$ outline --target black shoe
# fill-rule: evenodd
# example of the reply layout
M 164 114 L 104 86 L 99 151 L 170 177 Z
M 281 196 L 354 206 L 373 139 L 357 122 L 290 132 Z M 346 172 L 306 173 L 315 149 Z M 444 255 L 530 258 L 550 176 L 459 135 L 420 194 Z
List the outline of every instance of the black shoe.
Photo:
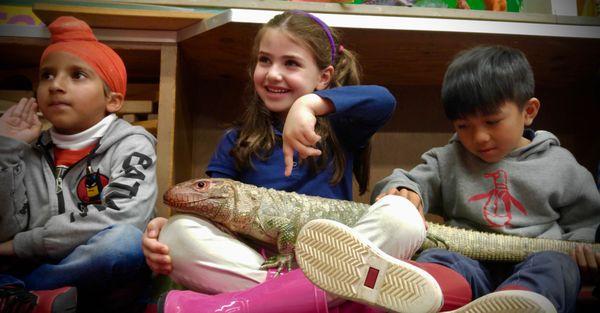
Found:
M 32 312 L 36 305 L 37 301 L 37 296 L 28 291 L 24 288 L 20 286 L 14 285 L 9 285 L 0 287 L 0 312 L 5 313 L 28 313 Z

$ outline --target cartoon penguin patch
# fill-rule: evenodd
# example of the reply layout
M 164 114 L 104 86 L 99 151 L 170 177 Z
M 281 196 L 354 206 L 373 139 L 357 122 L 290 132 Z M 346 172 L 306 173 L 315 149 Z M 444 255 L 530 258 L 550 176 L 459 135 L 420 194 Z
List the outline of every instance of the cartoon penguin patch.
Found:
M 109 181 L 108 177 L 98 171 L 100 170 L 94 171 L 90 165 L 86 169 L 86 175 L 83 176 L 78 183 L 77 188 L 77 195 L 80 201 L 84 204 L 101 204 L 101 193 L 103 188 L 107 185 Z

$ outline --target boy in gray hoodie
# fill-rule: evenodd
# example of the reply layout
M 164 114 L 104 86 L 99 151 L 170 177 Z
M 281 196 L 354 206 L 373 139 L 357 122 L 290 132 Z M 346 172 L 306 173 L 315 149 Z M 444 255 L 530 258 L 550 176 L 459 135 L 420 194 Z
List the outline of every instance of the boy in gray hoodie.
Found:
M 531 68 L 523 53 L 515 49 L 499 46 L 485 46 L 471 49 L 459 54 L 452 62 L 446 72 L 442 88 L 442 100 L 446 115 L 453 125 L 456 132 L 446 146 L 431 149 L 422 156 L 423 163 L 408 171 L 398 169 L 375 185 L 372 200 L 391 194 L 403 196 L 425 211 L 443 216 L 448 224 L 459 227 L 519 236 L 592 242 L 600 242 L 600 196 L 591 173 L 578 163 L 570 152 L 561 147 L 557 138 L 549 132 L 528 130 L 539 110 L 541 102 L 534 97 L 534 80 Z M 440 293 L 420 294 L 406 302 L 418 302 L 426 297 L 440 298 L 438 307 L 423 307 L 423 311 L 456 309 L 452 312 L 489 312 L 500 306 L 511 312 L 574 312 L 581 279 L 580 272 L 597 282 L 600 254 L 592 251 L 590 247 L 582 244 L 569 255 L 547 251 L 532 254 L 519 264 L 479 261 L 442 249 L 429 249 L 418 255 L 417 262 L 399 261 L 407 273 L 399 276 L 408 286 L 421 287 L 411 281 L 422 281 L 426 285 L 439 285 Z M 329 221 L 319 221 L 304 227 L 322 233 L 341 231 L 346 227 Z M 310 280 L 333 294 L 344 293 L 337 290 Z M 358 292 L 352 299 L 374 304 Z M 299 236 L 297 245 L 311 245 Z M 373 303 L 382 306 L 392 303 L 384 301 Z M 326 263 L 325 256 L 312 256 Z M 350 236 L 356 235 L 344 230 Z
M 146 283 L 150 273 L 145 264 L 141 248 L 142 230 L 153 215 L 157 191 L 155 177 L 155 138 L 141 127 L 134 127 L 113 114 L 122 107 L 126 90 L 127 76 L 123 61 L 111 48 L 97 41 L 86 22 L 70 17 L 60 17 L 49 26 L 52 42 L 43 52 L 40 62 L 40 78 L 36 99 L 23 99 L 5 112 L 0 119 L 0 244 L 0 312 L 19 312 L 53 312 L 74 311 L 79 296 L 79 311 L 127 311 L 114 297 L 130 303 L 135 292 L 123 288 L 134 289 Z M 38 107 L 53 127 L 44 132 L 36 115 Z

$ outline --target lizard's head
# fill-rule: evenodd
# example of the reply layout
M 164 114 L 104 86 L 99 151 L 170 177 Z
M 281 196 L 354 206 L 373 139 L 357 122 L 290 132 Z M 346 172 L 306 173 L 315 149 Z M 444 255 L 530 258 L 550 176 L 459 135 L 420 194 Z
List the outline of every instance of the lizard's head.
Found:
M 215 222 L 221 222 L 229 219 L 230 210 L 224 209 L 233 207 L 235 199 L 235 192 L 234 181 L 227 179 L 210 179 L 205 178 L 201 179 L 194 179 L 175 185 L 165 192 L 163 199 L 164 203 L 172 208 L 175 213 L 185 213 L 192 214 L 209 219 Z

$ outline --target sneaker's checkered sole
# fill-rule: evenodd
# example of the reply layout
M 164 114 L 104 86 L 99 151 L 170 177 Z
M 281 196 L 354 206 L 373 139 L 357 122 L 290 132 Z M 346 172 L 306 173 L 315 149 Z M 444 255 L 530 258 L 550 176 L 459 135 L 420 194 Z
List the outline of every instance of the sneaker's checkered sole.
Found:
M 417 267 L 387 255 L 369 242 L 357 235 L 348 227 L 342 224 L 327 220 L 315 220 L 306 224 L 299 234 L 295 249 L 297 261 L 303 272 L 311 281 L 324 290 L 344 298 L 373 305 L 398 312 L 437 312 L 442 302 L 442 294 L 439 286 L 431 275 Z
M 476 300 L 456 310 L 446 312 L 449 313 L 520 313 L 556 313 L 556 309 L 548 299 L 539 294 L 527 291 L 515 290 L 508 290 L 491 293 Z

